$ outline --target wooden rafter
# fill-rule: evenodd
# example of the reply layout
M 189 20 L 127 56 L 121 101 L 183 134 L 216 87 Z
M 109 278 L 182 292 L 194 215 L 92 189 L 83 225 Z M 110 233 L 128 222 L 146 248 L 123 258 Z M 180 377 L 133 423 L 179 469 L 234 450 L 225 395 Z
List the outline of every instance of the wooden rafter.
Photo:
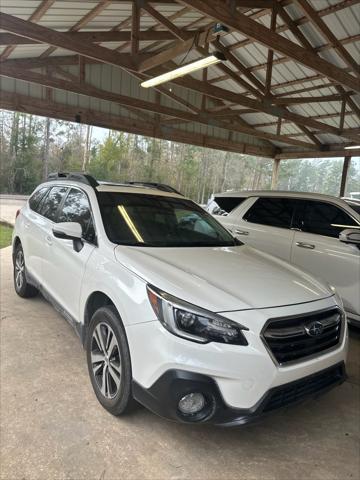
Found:
M 360 0 L 344 0 L 339 3 L 325 8 L 317 12 L 320 17 L 326 16 L 358 4 Z M 236 43 L 231 46 L 231 50 L 232 50 L 246 46 L 252 43 L 253 39 L 247 38 Z M 263 10 L 250 14 L 249 17 L 255 20 L 264 16 L 268 14 L 268 9 L 263 9 Z M 308 18 L 304 16 L 296 20 L 295 23 L 298 26 L 303 25 L 309 22 Z M 278 27 L 276 30 L 277 33 L 281 33 L 288 30 L 288 26 L 285 22 L 284 25 Z M 287 6 L 293 3 L 293 0 L 282 0 L 279 4 L 283 7 Z
M 41 19 L 41 18 L 49 9 L 53 4 L 56 0 L 43 0 L 33 13 L 29 18 L 30 23 L 31 22 L 36 22 Z M 15 45 L 9 45 L 2 53 L 0 56 L 0 60 L 6 60 L 9 56 L 14 50 L 16 48 Z
M 138 54 L 139 50 L 139 41 L 140 19 L 140 9 L 137 2 L 133 0 L 132 9 L 132 16 L 131 37 L 131 52 L 134 56 Z
M 28 71 L 24 72 L 11 67 L 7 67 L 3 65 L 1 70 L 0 75 L 26 81 L 44 86 L 68 91 L 79 94 L 110 101 L 118 104 L 153 113 L 157 113 L 189 121 L 206 125 L 210 125 L 241 133 L 243 133 L 267 140 L 273 140 L 292 145 L 301 146 L 307 148 L 312 147 L 312 144 L 297 140 L 291 139 L 284 135 L 280 136 L 256 130 L 251 127 L 244 126 L 239 123 L 235 123 L 229 124 L 213 119 L 206 114 L 195 114 L 147 101 L 141 99 L 113 93 L 99 89 L 91 85 L 85 84 L 75 84 L 66 80 L 54 78 L 50 76 Z
M 338 40 L 327 25 L 318 14 L 314 8 L 310 4 L 307 0 L 294 0 L 296 4 L 301 8 L 305 15 L 317 29 L 326 39 L 330 43 L 340 56 L 343 60 L 352 70 L 358 76 L 360 71 L 358 63 L 355 61 L 349 53 Z
M 178 41 L 174 43 L 168 48 L 157 54 L 156 54 L 149 59 L 144 61 L 139 64 L 138 69 L 139 72 L 144 72 L 153 68 L 157 66 L 162 65 L 167 62 L 184 53 L 188 52 L 193 46 L 198 45 L 202 45 L 209 41 L 213 36 L 210 29 L 206 29 L 208 30 L 202 31 L 193 32 L 191 36 L 185 32 L 181 33 L 182 37 L 181 41 Z
M 83 28 L 95 18 L 106 8 L 111 4 L 111 0 L 100 0 L 98 4 L 79 20 L 76 24 L 71 27 L 70 32 L 76 32 Z M 40 58 L 45 58 L 51 55 L 55 51 L 57 47 L 56 45 L 51 45 L 46 51 L 41 54 Z
M 349 155 L 349 150 L 344 149 L 330 150 L 321 152 L 317 151 L 299 152 L 284 152 L 277 154 L 275 158 L 280 159 L 293 159 L 312 158 L 316 158 L 339 157 L 343 157 Z M 360 156 L 360 148 L 358 149 L 351 150 L 351 156 Z
M 193 78 L 184 78 L 175 79 L 173 83 L 186 88 L 206 95 L 211 98 L 213 98 L 237 105 L 240 105 L 253 111 L 263 112 L 274 116 L 278 118 L 280 117 L 324 133 L 332 133 L 338 136 L 340 133 L 338 128 L 317 121 L 311 118 L 290 112 L 286 111 L 283 107 L 277 106 L 276 107 L 247 97 L 241 94 L 237 94 L 225 89 L 206 84 Z M 64 56 L 62 57 L 52 57 L 48 59 L 44 59 L 8 60 L 3 63 L 3 68 L 6 66 L 11 67 L 15 66 L 22 69 L 26 67 L 32 66 L 37 68 L 48 64 L 69 65 L 76 65 L 78 62 L 78 56 Z M 164 73 L 164 69 L 157 69 L 156 74 Z M 94 60 L 88 60 L 86 61 L 94 62 Z
M 277 28 L 275 32 L 280 33 L 289 30 L 289 24 L 295 27 L 297 27 L 310 21 L 305 16 L 297 20 L 293 20 L 282 7 L 292 3 L 292 0 L 278 2 L 279 14 L 281 11 L 285 12 L 284 15 L 287 15 L 288 23 L 286 20 L 283 25 Z M 331 6 L 317 12 L 320 17 L 322 17 L 359 3 L 359 0 L 346 0 L 336 5 Z M 250 39 L 246 39 L 228 46 L 231 52 L 254 42 Z M 358 34 L 338 41 L 343 45 L 356 42 L 356 41 L 360 40 L 360 35 Z M 289 56 L 283 56 L 273 60 L 273 65 L 283 64 L 292 60 Z M 315 48 L 314 52 L 318 53 L 329 50 L 333 48 L 332 44 L 328 43 Z M 259 71 L 267 68 L 267 63 L 262 63 L 249 68 L 251 72 Z M 254 19 L 267 14 L 268 10 L 263 10 L 255 14 L 251 14 L 250 17 Z M 211 81 L 215 83 L 224 80 L 228 77 L 224 76 Z M 300 78 L 298 83 L 301 83 Z
M 341 69 L 287 39 L 274 32 L 272 32 L 264 26 L 248 17 L 240 13 L 231 12 L 220 0 L 214 0 L 210 3 L 204 0 L 180 0 L 181 3 L 213 18 L 216 19 L 235 31 L 245 35 L 261 44 L 289 57 L 307 67 L 353 90 L 360 92 L 360 84 L 357 79 L 345 72 Z
M 183 40 L 183 34 L 181 30 L 177 27 L 166 17 L 160 13 L 153 7 L 148 3 L 144 0 L 142 3 L 142 8 L 150 15 L 159 23 L 163 25 L 166 29 L 173 33 L 179 40 Z
M 318 115 L 311 117 L 311 118 L 319 120 L 332 119 L 336 119 L 340 116 L 337 112 L 336 114 L 326 114 Z M 275 126 L 279 123 L 276 121 L 269 121 L 271 122 L 256 123 L 252 125 L 253 127 L 258 128 L 274 126 Z M 351 115 L 354 113 L 350 110 L 346 110 L 348 111 L 345 111 L 345 118 L 347 115 Z M 293 123 L 287 120 L 283 120 L 282 123 L 286 124 Z M 247 112 L 250 113 L 252 112 Z
M 109 31 L 94 31 L 88 32 L 84 31 L 76 32 L 64 32 L 65 35 L 74 40 L 92 43 L 117 42 L 131 42 L 131 31 L 123 31 L 111 30 Z M 139 41 L 157 41 L 161 42 L 174 40 L 175 36 L 169 31 L 161 31 L 150 30 L 146 31 L 138 31 L 138 37 Z M 4 46 L 7 45 L 25 45 L 39 44 L 40 42 L 17 35 L 6 33 L 0 33 L 0 45 Z
M 173 83 L 196 91 L 200 93 L 204 93 L 210 97 L 226 101 L 249 108 L 256 111 L 267 113 L 276 117 L 281 117 L 298 124 L 328 133 L 339 135 L 339 130 L 335 127 L 319 122 L 307 117 L 291 112 L 280 106 L 274 106 L 268 103 L 258 101 L 241 94 L 237 94 L 225 89 L 205 84 L 202 82 L 193 78 L 185 77 L 173 80 Z M 154 73 L 159 74 L 164 73 L 164 69 L 155 69 Z
M 272 48 L 268 48 L 267 67 L 266 73 L 265 88 L 265 95 L 269 97 L 271 89 L 272 71 L 273 63 L 274 51 Z M 276 30 L 276 22 L 277 18 L 278 10 L 276 5 L 274 5 L 272 9 L 270 27 L 270 31 L 275 32 Z
M 171 141 L 194 144 L 200 146 L 252 155 L 259 155 L 265 157 L 273 157 L 275 153 L 275 149 L 270 147 L 260 147 L 253 145 L 215 137 L 187 132 L 183 130 L 174 129 L 169 125 L 163 128 L 161 124 L 154 125 L 150 125 L 146 122 L 131 119 L 116 115 L 105 114 L 92 110 L 70 106 L 53 102 L 51 103 L 45 100 L 35 99 L 21 95 L 4 92 L 0 98 L 0 107 L 6 109 L 13 110 L 56 118 L 68 121 L 76 122 L 80 121 L 87 124 L 115 130 L 121 130 L 126 132 L 160 138 Z
M 62 33 L 21 19 L 4 13 L 0 13 L 0 28 L 11 32 L 20 34 L 24 36 L 52 46 L 66 49 L 92 59 L 129 69 L 136 69 L 135 59 L 125 58 L 122 54 L 110 50 L 99 45 L 89 44 L 73 40 Z

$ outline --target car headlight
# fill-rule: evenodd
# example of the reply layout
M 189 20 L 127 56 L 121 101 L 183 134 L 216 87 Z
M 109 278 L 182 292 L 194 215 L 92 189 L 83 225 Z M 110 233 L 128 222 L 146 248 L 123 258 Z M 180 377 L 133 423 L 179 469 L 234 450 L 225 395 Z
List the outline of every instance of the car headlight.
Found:
M 150 303 L 158 319 L 167 330 L 173 334 L 186 339 L 199 343 L 217 342 L 222 343 L 240 345 L 249 345 L 242 332 L 249 329 L 233 321 L 186 302 L 164 292 L 150 285 L 147 285 L 147 291 Z

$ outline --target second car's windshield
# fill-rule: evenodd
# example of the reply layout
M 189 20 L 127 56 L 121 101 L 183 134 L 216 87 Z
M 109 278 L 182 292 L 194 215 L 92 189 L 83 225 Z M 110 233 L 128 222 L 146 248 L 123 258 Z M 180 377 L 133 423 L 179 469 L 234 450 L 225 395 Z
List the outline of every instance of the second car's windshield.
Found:
M 210 215 L 191 201 L 182 198 L 134 193 L 99 192 L 98 197 L 102 218 L 107 235 L 113 243 L 136 246 L 167 247 L 178 247 L 233 246 L 238 244 L 228 231 L 223 227 Z

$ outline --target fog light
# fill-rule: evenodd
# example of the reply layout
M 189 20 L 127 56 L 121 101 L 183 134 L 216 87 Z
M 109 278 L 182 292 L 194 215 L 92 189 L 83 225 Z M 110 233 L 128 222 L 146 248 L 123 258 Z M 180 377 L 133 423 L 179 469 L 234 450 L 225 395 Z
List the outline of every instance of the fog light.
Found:
M 199 393 L 191 393 L 181 398 L 179 402 L 178 407 L 181 413 L 185 415 L 192 415 L 200 412 L 204 408 L 205 404 L 205 398 L 203 394 Z

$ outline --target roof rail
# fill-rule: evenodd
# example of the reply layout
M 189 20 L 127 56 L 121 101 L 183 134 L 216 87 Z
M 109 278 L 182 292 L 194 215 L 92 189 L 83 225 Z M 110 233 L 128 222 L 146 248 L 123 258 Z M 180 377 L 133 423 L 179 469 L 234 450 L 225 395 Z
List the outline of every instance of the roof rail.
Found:
M 96 188 L 99 184 L 95 178 L 85 173 L 79 172 L 55 172 L 49 174 L 47 179 L 48 181 L 57 180 L 63 180 L 80 182 L 89 185 L 94 188 Z
M 181 193 L 172 187 L 166 184 L 159 183 L 155 182 L 149 182 L 133 181 L 129 181 L 124 183 L 137 186 L 143 186 L 153 188 L 155 188 L 162 191 L 174 193 L 181 195 L 183 195 Z

